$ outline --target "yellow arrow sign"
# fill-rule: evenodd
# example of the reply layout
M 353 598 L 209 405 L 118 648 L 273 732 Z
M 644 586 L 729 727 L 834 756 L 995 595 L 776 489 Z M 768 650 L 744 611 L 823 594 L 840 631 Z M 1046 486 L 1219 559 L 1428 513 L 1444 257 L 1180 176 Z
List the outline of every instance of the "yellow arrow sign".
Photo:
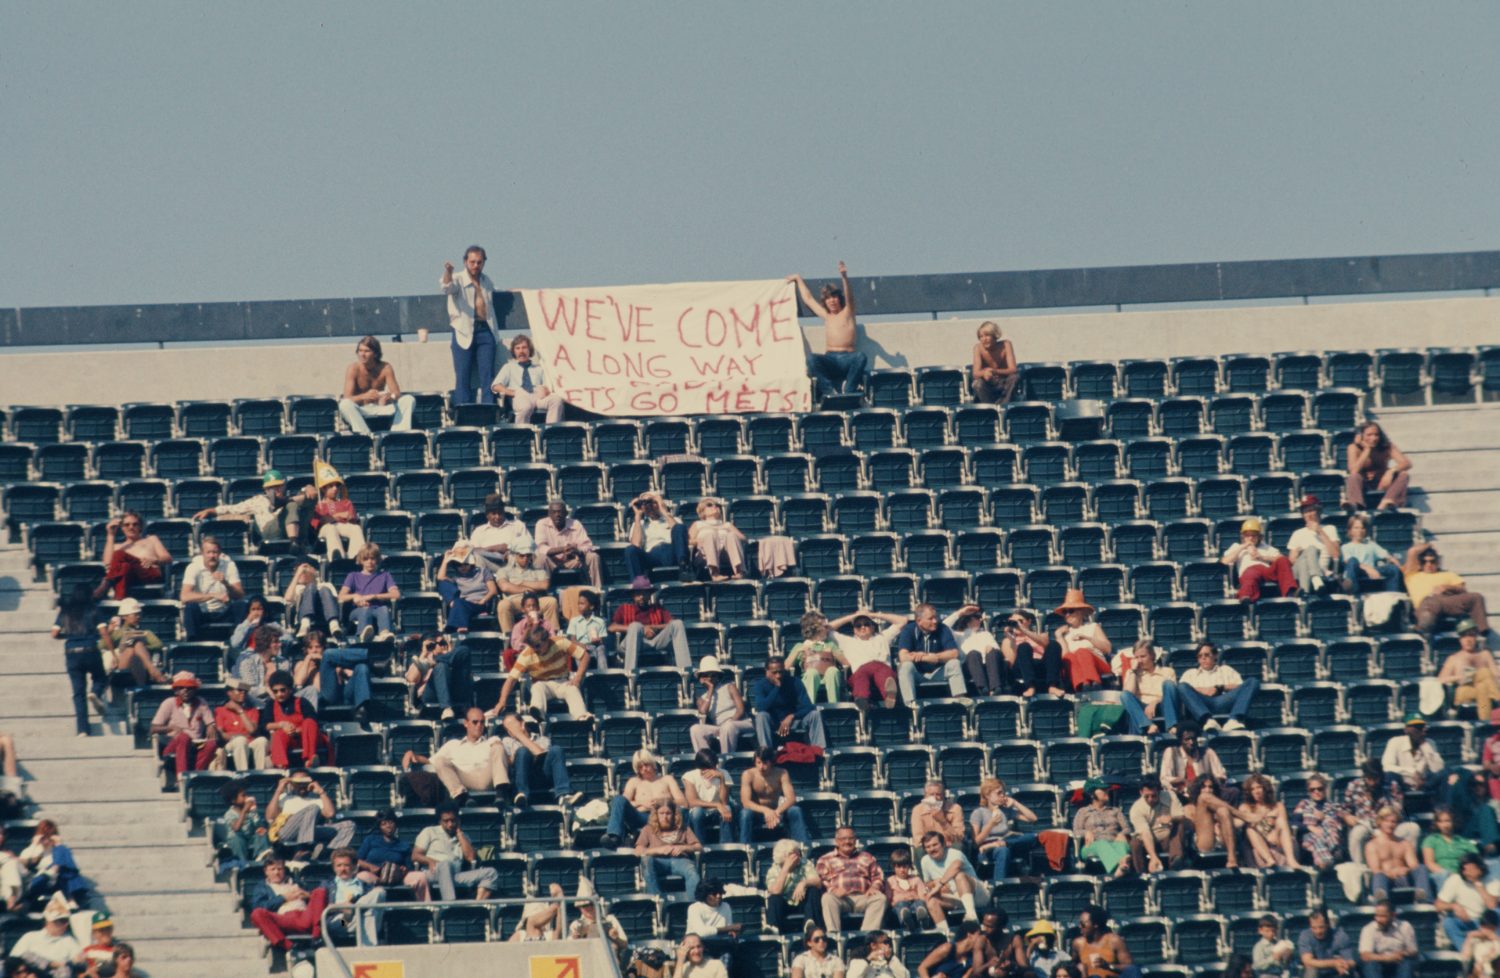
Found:
M 529 978 L 581 978 L 581 957 L 577 955 L 567 956 L 533 956 L 529 958 Z
M 354 978 L 405 978 L 404 961 L 371 961 L 355 963 L 353 967 Z

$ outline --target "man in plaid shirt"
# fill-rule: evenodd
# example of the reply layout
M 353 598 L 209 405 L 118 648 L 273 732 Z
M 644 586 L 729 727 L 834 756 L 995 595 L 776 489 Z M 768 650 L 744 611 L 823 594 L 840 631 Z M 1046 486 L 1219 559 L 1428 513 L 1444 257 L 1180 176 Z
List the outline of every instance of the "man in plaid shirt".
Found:
M 822 856 L 816 864 L 817 874 L 824 887 L 822 906 L 825 927 L 831 934 L 840 932 L 842 912 L 863 912 L 862 931 L 875 931 L 881 927 L 887 907 L 887 899 L 883 890 L 884 875 L 875 857 L 867 851 L 858 851 L 856 834 L 853 828 L 844 825 L 837 830 L 834 840 L 834 850 Z

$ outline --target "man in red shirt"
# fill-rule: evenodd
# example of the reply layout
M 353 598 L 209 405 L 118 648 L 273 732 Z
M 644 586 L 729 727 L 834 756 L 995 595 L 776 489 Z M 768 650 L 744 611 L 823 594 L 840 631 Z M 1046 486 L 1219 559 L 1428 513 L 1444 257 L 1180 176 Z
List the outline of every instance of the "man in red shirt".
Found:
M 616 610 L 607 631 L 618 635 L 624 658 L 624 668 L 629 674 L 635 671 L 639 648 L 642 642 L 657 650 L 665 650 L 670 644 L 675 665 L 682 670 L 688 670 L 691 665 L 689 645 L 683 623 L 674 619 L 668 610 L 656 602 L 653 588 L 648 585 L 634 589 L 631 603 L 622 605 Z
M 326 744 L 326 739 L 321 735 L 315 716 L 304 700 L 295 695 L 293 677 L 283 669 L 270 674 L 267 681 L 272 700 L 266 727 L 270 734 L 270 755 L 272 764 L 279 768 L 290 768 L 288 753 L 293 737 L 299 738 L 302 750 L 303 766 L 310 768 L 318 766 L 319 747 Z
M 227 702 L 214 710 L 215 727 L 222 743 L 221 748 L 233 762 L 235 770 L 250 770 L 252 757 L 254 769 L 264 769 L 267 765 L 268 740 L 260 731 L 260 710 L 245 704 L 250 684 L 239 678 L 226 679 Z
M 190 756 L 196 744 L 196 756 L 191 763 L 195 770 L 206 770 L 214 758 L 217 748 L 212 710 L 197 696 L 201 683 L 192 672 L 178 671 L 172 678 L 173 698 L 162 702 L 152 720 L 150 728 L 152 734 L 169 736 L 161 756 L 174 760 L 176 773 L 181 776 L 189 770 Z

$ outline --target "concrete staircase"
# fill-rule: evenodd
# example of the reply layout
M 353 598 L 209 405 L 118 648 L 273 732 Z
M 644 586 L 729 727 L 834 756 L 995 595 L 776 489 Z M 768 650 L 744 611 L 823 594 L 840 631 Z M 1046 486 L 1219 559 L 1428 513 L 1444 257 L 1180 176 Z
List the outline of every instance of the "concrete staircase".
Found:
M 1492 614 L 1500 610 L 1500 402 L 1473 404 L 1381 409 L 1375 417 L 1398 447 L 1413 460 L 1413 491 L 1408 502 L 1422 514 L 1423 526 L 1442 552 L 1444 567 L 1463 576 L 1469 589 L 1485 595 Z
M 178 794 L 162 794 L 150 753 L 134 749 L 133 738 L 126 735 L 124 711 L 113 710 L 103 724 L 95 717 L 91 738 L 76 738 L 61 645 L 48 635 L 54 614 L 49 586 L 34 581 L 26 549 L 12 545 L 0 547 L 0 727 L 15 737 L 29 796 L 37 803 L 39 815 L 54 819 L 75 853 L 82 873 L 93 883 L 98 903 L 113 913 L 118 938 L 134 945 L 141 968 L 153 978 L 251 978 L 268 972 L 257 933 L 243 928 L 232 891 L 206 866 L 211 852 L 202 837 L 189 837 Z

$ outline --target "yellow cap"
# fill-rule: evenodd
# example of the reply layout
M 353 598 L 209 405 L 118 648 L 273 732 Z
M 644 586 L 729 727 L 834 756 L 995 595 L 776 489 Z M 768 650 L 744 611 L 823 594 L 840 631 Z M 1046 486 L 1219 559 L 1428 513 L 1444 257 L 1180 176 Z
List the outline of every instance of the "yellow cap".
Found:
M 1241 534 L 1248 533 L 1263 534 L 1263 522 L 1258 518 L 1252 517 L 1243 521 L 1240 530 Z

